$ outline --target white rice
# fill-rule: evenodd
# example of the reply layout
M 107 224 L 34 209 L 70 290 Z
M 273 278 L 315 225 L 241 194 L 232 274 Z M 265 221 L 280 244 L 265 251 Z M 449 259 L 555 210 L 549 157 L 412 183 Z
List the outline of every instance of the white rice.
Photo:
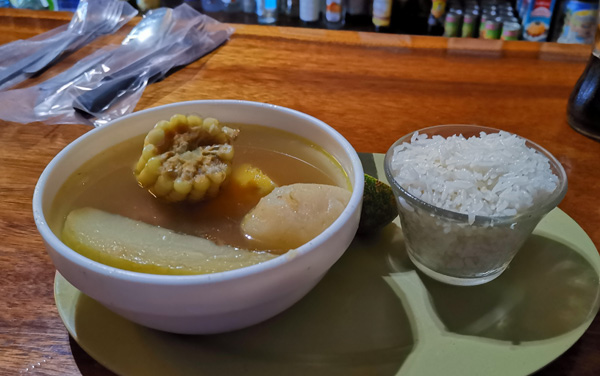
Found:
M 533 206 L 550 195 L 558 186 L 558 177 L 552 173 L 549 160 L 537 151 L 526 146 L 524 138 L 502 131 L 498 133 L 488 134 L 481 132 L 479 137 L 474 136 L 467 139 L 461 135 L 456 135 L 446 138 L 439 136 L 428 137 L 424 134 L 413 133 L 410 143 L 404 143 L 395 147 L 391 164 L 391 169 L 396 182 L 412 195 L 428 203 L 447 210 L 467 214 L 471 225 L 477 216 L 513 216 Z

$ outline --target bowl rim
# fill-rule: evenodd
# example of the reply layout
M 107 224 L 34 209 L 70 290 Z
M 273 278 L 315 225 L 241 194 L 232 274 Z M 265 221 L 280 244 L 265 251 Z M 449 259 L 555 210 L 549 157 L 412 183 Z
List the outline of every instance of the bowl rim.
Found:
M 391 164 L 396 146 L 405 142 L 409 142 L 415 133 L 429 133 L 437 131 L 448 130 L 452 128 L 457 128 L 455 134 L 462 134 L 459 128 L 479 133 L 479 132 L 494 133 L 504 132 L 524 140 L 527 146 L 539 152 L 549 160 L 551 166 L 556 170 L 559 181 L 556 188 L 549 197 L 547 197 L 541 205 L 529 208 L 515 215 L 509 216 L 489 216 L 475 215 L 473 225 L 483 225 L 507 223 L 516 223 L 520 218 L 537 216 L 546 214 L 560 203 L 565 196 L 568 188 L 567 174 L 562 165 L 549 151 L 532 141 L 515 133 L 510 132 L 495 128 L 473 124 L 442 124 L 428 127 L 413 131 L 403 136 L 391 145 L 384 158 L 384 171 L 387 178 L 390 183 L 395 189 L 396 193 L 416 207 L 420 208 L 444 218 L 457 221 L 469 223 L 469 214 L 462 213 L 442 208 L 426 202 L 418 198 L 410 193 L 401 186 L 394 177 L 392 173 Z
M 167 286 L 198 285 L 226 282 L 247 277 L 277 268 L 315 250 L 341 230 L 352 217 L 355 211 L 361 209 L 364 181 L 364 174 L 361 162 L 355 149 L 337 130 L 324 122 L 312 116 L 296 110 L 281 106 L 260 102 L 241 100 L 216 99 L 212 100 L 197 100 L 177 102 L 141 110 L 116 119 L 102 126 L 92 129 L 71 142 L 50 161 L 40 176 L 34 190 L 32 202 L 34 221 L 38 231 L 47 245 L 62 256 L 81 267 L 102 275 L 117 279 L 140 283 L 150 283 Z M 48 179 L 52 175 L 57 164 L 65 158 L 82 142 L 99 134 L 116 129 L 124 122 L 140 115 L 196 104 L 201 105 L 227 105 L 257 108 L 261 111 L 276 111 L 300 118 L 313 124 L 327 133 L 340 145 L 350 161 L 353 168 L 354 183 L 350 200 L 342 212 L 334 222 L 321 233 L 308 242 L 297 248 L 270 260 L 250 266 L 216 273 L 188 275 L 166 275 L 137 272 L 117 268 L 89 259 L 67 246 L 56 236 L 47 223 L 43 209 L 43 193 Z M 118 142 L 126 141 L 119 138 Z

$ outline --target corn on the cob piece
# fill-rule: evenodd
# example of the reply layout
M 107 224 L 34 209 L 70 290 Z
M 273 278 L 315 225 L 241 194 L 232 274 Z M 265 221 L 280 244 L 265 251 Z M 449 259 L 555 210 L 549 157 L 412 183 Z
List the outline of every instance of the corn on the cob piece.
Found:
M 178 114 L 171 117 L 170 121 L 160 121 L 155 126 L 146 136 L 142 153 L 135 169 L 135 175 L 140 185 L 148 190 L 154 195 L 172 202 L 184 201 L 198 201 L 215 197 L 218 193 L 221 186 L 231 174 L 231 164 L 234 154 L 234 149 L 231 143 L 238 135 L 239 130 L 221 125 L 217 119 L 209 118 L 203 119 L 195 115 L 187 116 Z

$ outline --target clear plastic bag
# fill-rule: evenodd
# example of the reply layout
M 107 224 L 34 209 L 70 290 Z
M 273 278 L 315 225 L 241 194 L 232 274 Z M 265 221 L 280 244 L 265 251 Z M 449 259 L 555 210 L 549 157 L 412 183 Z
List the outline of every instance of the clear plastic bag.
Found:
M 84 123 L 100 126 L 110 121 L 133 111 L 147 84 L 163 78 L 174 67 L 186 65 L 200 58 L 226 41 L 233 32 L 232 28 L 198 12 L 188 5 L 183 4 L 174 9 L 160 8 L 149 12 L 141 22 L 119 46 L 108 46 L 92 54 L 62 73 L 38 85 L 29 88 L 0 92 L 0 119 L 23 123 L 39 121 L 47 124 Z M 146 20 L 150 20 L 144 25 L 139 25 Z
M 7 89 L 40 72 L 59 58 L 63 53 L 74 51 L 102 35 L 111 34 L 119 29 L 137 14 L 137 10 L 126 2 L 119 0 L 82 0 L 68 25 L 64 25 L 29 39 L 16 41 L 0 46 L 0 90 Z

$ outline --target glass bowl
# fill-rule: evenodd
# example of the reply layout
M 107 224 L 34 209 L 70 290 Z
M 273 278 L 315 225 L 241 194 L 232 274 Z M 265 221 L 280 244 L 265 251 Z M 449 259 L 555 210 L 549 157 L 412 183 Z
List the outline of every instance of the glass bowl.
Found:
M 546 150 L 533 142 L 525 139 L 525 145 L 537 151 L 548 159 L 552 172 L 558 177 L 557 188 L 544 199 L 534 205 L 511 216 L 474 216 L 444 209 L 428 203 L 412 195 L 395 180 L 391 164 L 396 146 L 406 142 L 410 144 L 414 131 L 401 138 L 392 145 L 385 156 L 384 167 L 386 176 L 395 194 L 402 229 L 408 254 L 415 266 L 428 276 L 445 283 L 466 286 L 483 284 L 496 278 L 504 271 L 542 218 L 560 203 L 567 191 L 567 177 L 564 169 L 557 159 Z M 418 130 L 418 134 L 426 134 L 430 138 L 436 134 L 446 138 L 460 133 L 466 138 L 473 136 L 479 136 L 480 132 L 497 133 L 501 130 L 475 125 L 441 125 Z

